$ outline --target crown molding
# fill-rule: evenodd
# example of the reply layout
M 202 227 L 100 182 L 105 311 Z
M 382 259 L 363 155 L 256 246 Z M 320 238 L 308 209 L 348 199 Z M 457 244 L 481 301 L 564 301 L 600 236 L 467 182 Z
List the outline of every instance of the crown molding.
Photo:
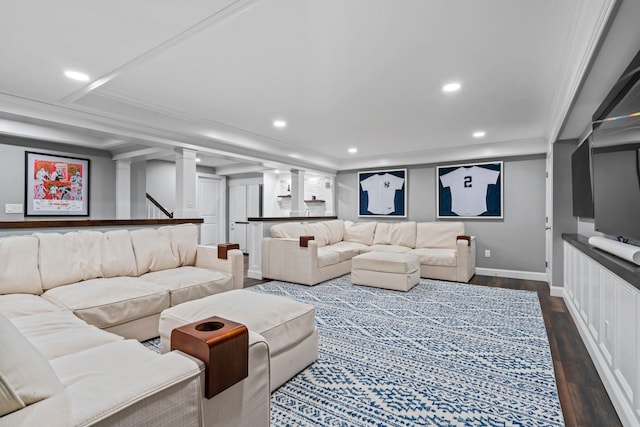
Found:
M 619 0 L 590 0 L 578 2 L 571 24 L 571 30 L 565 52 L 565 60 L 562 67 L 561 76 L 551 109 L 547 134 L 549 147 L 558 137 L 568 117 L 569 113 L 587 73 L 595 53 L 615 12 Z

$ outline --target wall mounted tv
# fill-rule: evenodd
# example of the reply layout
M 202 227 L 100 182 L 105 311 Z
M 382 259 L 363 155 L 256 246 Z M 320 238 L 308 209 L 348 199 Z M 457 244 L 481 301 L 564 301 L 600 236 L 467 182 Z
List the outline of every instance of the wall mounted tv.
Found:
M 571 157 L 572 183 L 573 216 L 584 218 L 594 218 L 594 208 L 592 191 L 591 170 L 591 153 L 590 140 L 588 139 L 581 143 L 577 149 L 573 153 Z
M 592 136 L 593 187 L 594 204 L 595 229 L 606 234 L 640 242 L 640 54 L 639 52 L 616 84 L 594 116 L 594 129 Z

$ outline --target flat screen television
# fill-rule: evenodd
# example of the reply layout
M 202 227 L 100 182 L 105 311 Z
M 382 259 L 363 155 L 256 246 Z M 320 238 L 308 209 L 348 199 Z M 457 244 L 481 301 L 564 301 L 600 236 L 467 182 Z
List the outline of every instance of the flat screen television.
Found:
M 592 135 L 593 188 L 594 203 L 595 229 L 605 234 L 631 240 L 640 243 L 640 54 L 639 52 L 616 84 L 594 116 L 594 129 Z
M 592 191 L 591 168 L 591 155 L 590 140 L 586 138 L 573 153 L 571 157 L 572 189 L 573 216 L 584 218 L 594 218 L 594 207 Z
M 595 211 L 595 229 L 606 234 L 633 240 L 640 241 L 640 139 L 638 143 L 596 148 L 593 155 L 594 179 Z

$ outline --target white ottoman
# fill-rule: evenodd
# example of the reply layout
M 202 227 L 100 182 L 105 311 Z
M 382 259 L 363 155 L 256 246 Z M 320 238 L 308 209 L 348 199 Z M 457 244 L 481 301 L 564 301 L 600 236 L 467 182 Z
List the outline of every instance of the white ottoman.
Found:
M 282 297 L 243 290 L 232 290 L 188 302 L 166 309 L 160 314 L 159 327 L 162 354 L 171 350 L 170 339 L 172 329 L 209 317 L 217 316 L 246 325 L 249 330 L 261 334 L 268 344 L 270 356 L 270 389 L 273 391 L 316 360 L 318 356 L 318 335 L 315 323 L 315 314 L 313 306 Z
M 352 264 L 351 279 L 353 284 L 370 286 L 389 289 L 393 290 L 408 291 L 418 283 L 420 278 L 420 266 L 418 257 L 414 255 L 402 253 L 379 252 L 375 251 L 355 256 L 352 260 Z

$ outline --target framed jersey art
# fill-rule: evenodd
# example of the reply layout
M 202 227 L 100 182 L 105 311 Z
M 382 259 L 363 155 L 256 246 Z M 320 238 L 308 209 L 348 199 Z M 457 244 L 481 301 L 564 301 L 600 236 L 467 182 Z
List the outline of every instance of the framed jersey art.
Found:
M 437 218 L 453 218 L 503 219 L 503 162 L 498 162 L 442 166 L 437 166 Z
M 407 169 L 398 169 L 396 170 L 387 170 L 364 172 L 358 172 L 359 192 L 359 211 L 358 213 L 360 217 L 382 216 L 397 217 L 406 217 L 406 209 L 407 203 L 406 199 Z

